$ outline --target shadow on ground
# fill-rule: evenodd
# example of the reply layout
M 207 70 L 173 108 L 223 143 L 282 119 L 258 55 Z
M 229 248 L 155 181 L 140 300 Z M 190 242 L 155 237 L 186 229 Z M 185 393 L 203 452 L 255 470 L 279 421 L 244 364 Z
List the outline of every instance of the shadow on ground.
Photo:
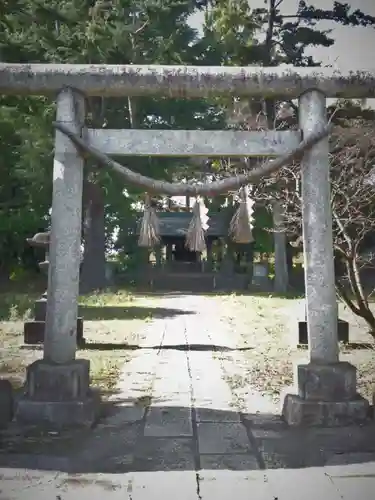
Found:
M 270 291 L 248 290 L 225 290 L 221 291 L 217 290 L 213 291 L 183 290 L 180 291 L 176 290 L 153 290 L 140 288 L 134 287 L 136 288 L 124 288 L 124 290 L 131 290 L 134 296 L 149 297 L 176 297 L 192 295 L 197 296 L 226 296 L 230 295 L 243 296 L 266 297 L 275 298 L 281 298 L 293 300 L 294 299 L 300 299 L 304 297 L 304 291 L 293 291 L 283 294 Z
M 105 416 L 93 429 L 41 434 L 31 429 L 22 433 L 17 429 L 11 427 L 1 438 L 0 453 L 0 467 L 40 470 L 53 470 L 72 474 L 89 473 L 121 473 L 138 471 L 209 470 L 259 470 L 285 468 L 301 468 L 371 462 L 375 460 L 375 427 L 373 423 L 362 426 L 325 429 L 316 428 L 290 429 L 279 416 L 272 414 L 239 414 L 234 411 L 223 411 L 200 407 L 192 409 L 181 406 L 169 406 L 167 401 L 153 401 L 150 408 L 151 398 L 139 398 L 139 400 L 123 400 L 105 404 Z
M 167 350 L 192 351 L 202 352 L 206 351 L 223 352 L 238 351 L 238 352 L 251 350 L 255 347 L 246 347 L 232 348 L 227 346 L 223 346 L 208 344 L 189 344 L 167 345 L 151 345 L 149 346 L 145 345 L 141 346 L 136 344 L 118 343 L 102 343 L 86 342 L 78 348 L 85 350 L 104 350 L 102 351 L 111 350 L 156 350 L 160 351 Z
M 156 307 L 130 306 L 79 306 L 79 314 L 83 317 L 84 321 L 111 320 L 125 320 L 155 318 L 168 318 L 180 315 L 192 315 L 196 312 L 170 308 Z

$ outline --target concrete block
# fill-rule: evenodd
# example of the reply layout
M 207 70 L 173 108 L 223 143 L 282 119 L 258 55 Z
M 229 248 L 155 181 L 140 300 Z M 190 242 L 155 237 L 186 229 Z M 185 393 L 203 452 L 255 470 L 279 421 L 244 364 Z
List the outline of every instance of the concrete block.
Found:
M 34 362 L 27 367 L 26 394 L 29 399 L 40 401 L 61 401 L 79 399 L 86 396 L 89 388 L 90 368 L 90 361 L 83 359 L 74 360 L 67 364 L 53 364 L 42 359 Z
M 349 323 L 346 321 L 338 319 L 338 324 L 337 328 L 338 338 L 339 342 L 348 343 L 349 341 Z M 308 341 L 307 322 L 305 321 L 298 321 L 298 345 L 308 345 Z
M 24 322 L 24 344 L 31 345 L 42 344 L 44 341 L 45 321 L 35 320 Z M 83 318 L 77 318 L 77 345 L 79 346 L 84 344 L 85 340 L 83 336 Z
M 158 437 L 167 437 L 171 436 L 176 437 L 186 437 L 193 436 L 191 413 L 191 408 L 167 408 L 169 409 L 155 407 L 151 407 L 146 419 L 146 423 L 144 433 L 145 436 Z
M 31 364 L 28 368 L 25 394 L 18 403 L 16 410 L 16 420 L 23 423 L 41 425 L 56 428 L 73 425 L 90 426 L 96 419 L 98 407 L 98 397 L 93 395 L 89 387 L 89 361 L 81 359 L 62 365 L 48 363 L 44 360 L 39 360 Z
M 40 299 L 35 301 L 34 306 L 34 317 L 36 321 L 45 321 L 46 316 L 47 300 L 46 298 L 42 298 Z
M 291 426 L 316 426 L 333 427 L 351 425 L 362 423 L 369 419 L 369 402 L 365 399 L 358 395 L 355 399 L 348 401 L 326 401 L 306 400 L 297 395 L 288 394 L 284 400 L 283 411 L 283 416 L 287 424 Z
M 247 453 L 252 451 L 248 440 L 245 427 L 241 424 L 228 422 L 224 423 L 205 423 L 198 423 L 198 434 L 199 450 L 201 454 L 232 454 Z
M 336 401 L 340 402 L 350 400 L 356 398 L 356 367 L 347 362 L 338 362 L 338 363 L 323 365 L 314 363 L 302 364 L 297 367 L 298 395 L 303 399 L 310 400 L 331 402 Z

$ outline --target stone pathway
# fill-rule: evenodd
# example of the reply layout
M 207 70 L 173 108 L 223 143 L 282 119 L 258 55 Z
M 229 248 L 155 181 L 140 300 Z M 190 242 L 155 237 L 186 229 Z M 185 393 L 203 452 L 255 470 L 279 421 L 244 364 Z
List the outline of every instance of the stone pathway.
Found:
M 218 305 L 202 297 L 163 298 L 163 307 L 181 310 L 181 315 L 156 320 L 149 324 L 131 361 L 125 365 L 118 387 L 119 391 L 113 399 L 113 413 L 96 427 L 81 453 L 63 457 L 10 456 L 6 467 L 1 468 L 0 500 L 60 500 L 102 498 L 103 494 L 124 500 L 168 499 L 177 497 L 181 500 L 223 500 L 231 497 L 262 500 L 291 500 L 304 498 L 357 499 L 366 500 L 375 497 L 375 429 L 373 425 L 353 428 L 302 430 L 288 429 L 277 414 L 277 409 L 271 401 L 242 383 L 241 374 L 249 361 L 244 356 L 235 333 L 220 321 Z

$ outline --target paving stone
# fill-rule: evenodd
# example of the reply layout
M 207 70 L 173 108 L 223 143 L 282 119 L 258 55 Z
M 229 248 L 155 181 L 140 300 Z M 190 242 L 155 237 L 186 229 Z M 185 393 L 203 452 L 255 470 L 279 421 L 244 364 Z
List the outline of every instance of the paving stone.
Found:
M 73 457 L 73 461 L 72 466 L 80 470 L 82 469 L 91 472 L 119 472 L 123 473 L 131 470 L 135 452 L 137 439 L 139 432 L 139 425 L 127 424 L 119 425 L 115 422 L 110 423 L 106 422 L 96 428 L 90 439 L 85 445 L 81 453 Z
M 198 431 L 199 453 L 204 454 L 243 453 L 251 451 L 250 444 L 248 440 L 245 428 L 242 424 L 233 423 L 227 422 L 229 423 L 198 423 Z
M 267 414 L 261 413 L 248 413 L 243 415 L 244 420 L 249 422 L 251 428 L 274 429 L 287 429 L 288 427 L 281 417 L 278 415 L 266 413 Z
M 273 493 L 264 471 L 243 472 L 235 471 L 199 471 L 199 482 L 200 498 L 203 500 L 227 500 L 231 498 L 241 499 L 272 500 L 277 498 Z
M 294 439 L 288 433 L 282 437 L 273 438 L 257 439 L 257 447 L 262 456 L 265 466 L 270 469 L 283 468 L 293 468 L 316 467 L 324 464 L 324 454 L 316 447 L 308 447 L 303 439 Z
M 252 429 L 251 432 L 252 436 L 256 439 L 260 440 L 265 439 L 281 439 L 285 436 L 280 431 L 271 429 L 261 429 L 257 428 L 259 429 Z
M 113 425 L 120 425 L 123 423 L 131 423 L 141 421 L 143 418 L 145 410 L 145 407 L 140 404 L 136 405 L 132 403 L 124 402 L 119 402 L 110 418 L 108 420 L 109 423 Z
M 196 416 L 197 422 L 227 422 L 240 423 L 240 413 L 233 411 L 225 411 L 219 410 L 215 408 L 211 408 L 203 407 L 205 408 L 197 407 L 196 410 Z
M 192 439 L 186 438 L 161 438 L 145 437 L 138 442 L 134 463 L 135 470 L 142 471 L 154 471 L 187 470 L 195 470 L 195 463 L 193 451 L 194 447 Z
M 190 392 L 174 392 L 167 390 L 160 396 L 153 393 L 152 400 L 152 406 L 155 407 L 168 407 L 166 408 L 172 407 L 191 408 L 192 404 L 192 398 Z
M 162 437 L 172 436 L 177 437 L 193 436 L 191 413 L 191 408 L 169 408 L 151 407 L 146 418 L 146 424 L 144 434 L 145 436 Z
M 345 500 L 374 500 L 375 484 L 375 478 L 373 473 L 373 477 L 358 476 L 360 477 L 350 477 L 334 478 L 333 482 L 339 493 L 340 499 Z
M 305 469 L 277 469 L 267 471 L 267 478 L 275 498 L 279 500 L 301 500 L 302 497 L 305 500 L 327 499 L 332 500 L 342 500 L 330 478 L 325 475 L 324 468 L 307 468 Z
M 131 500 L 149 500 L 147 499 L 164 500 L 174 499 L 183 500 L 195 500 L 197 497 L 197 483 L 195 471 L 170 471 L 166 472 L 149 472 L 135 473 L 131 483 L 128 488 L 128 490 Z
M 326 461 L 325 465 L 328 466 L 345 465 L 356 464 L 360 464 L 370 462 L 375 462 L 375 453 L 353 452 L 355 453 L 346 453 L 334 454 L 329 457 Z M 375 466 L 374 468 L 374 477 L 375 475 Z
M 128 490 L 129 479 L 127 475 L 87 474 L 70 474 L 41 471 L 26 471 L 22 469 L 2 469 L 1 498 L 5 500 L 49 500 L 53 499 L 70 500 L 93 500 L 100 499 L 106 496 L 110 495 L 111 500 L 131 500 Z
M 213 454 L 200 454 L 200 463 L 201 469 L 205 469 L 220 470 L 224 469 L 229 470 L 258 470 L 259 466 L 256 458 L 254 455 L 246 454 L 225 454 L 221 455 Z

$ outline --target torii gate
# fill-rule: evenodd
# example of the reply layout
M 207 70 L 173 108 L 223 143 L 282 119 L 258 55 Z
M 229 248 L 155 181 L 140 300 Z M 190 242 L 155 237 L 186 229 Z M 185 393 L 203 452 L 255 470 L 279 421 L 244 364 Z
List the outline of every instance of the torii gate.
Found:
M 337 329 L 338 311 L 335 290 L 326 108 L 326 97 L 365 98 L 375 97 L 375 70 L 344 74 L 328 68 L 301 68 L 140 66 L 10 64 L 2 63 L 0 67 L 0 92 L 4 94 L 57 95 L 57 116 L 53 178 L 52 222 L 49 254 L 50 258 L 44 358 L 28 366 L 26 392 L 17 409 L 17 419 L 33 423 L 47 422 L 51 425 L 91 424 L 96 414 L 96 404 L 89 387 L 89 361 L 75 358 L 81 227 L 82 188 L 84 160 L 76 146 L 88 151 L 110 155 L 211 156 L 284 156 L 234 181 L 232 187 L 274 171 L 292 158 L 296 152 L 304 152 L 302 163 L 302 201 L 306 296 L 310 363 L 298 366 L 298 394 L 288 394 L 284 401 L 283 415 L 290 425 L 338 425 L 366 419 L 369 405 L 356 391 L 356 368 L 351 364 L 339 361 Z M 244 132 L 240 131 L 185 131 L 85 129 L 85 96 L 142 96 L 205 97 L 219 95 L 299 99 L 299 131 Z M 163 191 L 169 194 L 196 194 L 195 187 L 184 184 Z M 158 187 L 158 181 L 145 184 L 140 175 L 122 171 L 127 179 L 145 187 Z M 221 181 L 224 192 L 229 185 Z M 207 193 L 216 191 L 207 187 Z

